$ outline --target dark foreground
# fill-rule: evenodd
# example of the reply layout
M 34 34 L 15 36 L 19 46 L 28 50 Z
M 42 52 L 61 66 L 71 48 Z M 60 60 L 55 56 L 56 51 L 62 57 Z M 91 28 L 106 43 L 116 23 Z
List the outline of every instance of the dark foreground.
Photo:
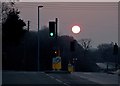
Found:
M 111 79 L 109 79 L 102 83 L 102 82 L 99 81 L 103 78 L 102 77 L 105 79 L 107 76 L 103 77 L 104 76 L 104 74 L 100 74 L 86 73 L 81 72 L 83 73 L 81 73 L 77 72 L 79 73 L 74 72 L 76 73 L 53 73 L 37 72 L 11 72 L 5 71 L 7 72 L 2 72 L 2 86 L 119 86 L 117 82 L 114 78 L 118 78 L 117 76 L 113 76 L 109 75 L 109 77 L 114 77 Z M 109 81 L 111 82 L 108 82 Z

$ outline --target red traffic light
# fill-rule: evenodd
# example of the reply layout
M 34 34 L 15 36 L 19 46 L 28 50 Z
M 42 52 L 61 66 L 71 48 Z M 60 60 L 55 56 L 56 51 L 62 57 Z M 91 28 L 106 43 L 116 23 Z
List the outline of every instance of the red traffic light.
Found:
M 56 54 L 57 54 L 57 51 L 53 52 Z

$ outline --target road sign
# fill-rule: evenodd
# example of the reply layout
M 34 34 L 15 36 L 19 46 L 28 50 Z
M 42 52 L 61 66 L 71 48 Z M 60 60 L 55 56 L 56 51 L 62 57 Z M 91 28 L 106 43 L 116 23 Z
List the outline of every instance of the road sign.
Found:
M 55 71 L 55 69 L 60 70 L 61 68 L 61 58 L 62 57 L 58 56 L 54 58 L 53 57 L 52 67 Z
M 70 62 L 68 65 L 68 70 L 69 72 L 73 72 L 73 66 Z
M 59 70 L 61 69 L 61 57 L 59 56 L 57 57 L 56 58 L 56 69 Z

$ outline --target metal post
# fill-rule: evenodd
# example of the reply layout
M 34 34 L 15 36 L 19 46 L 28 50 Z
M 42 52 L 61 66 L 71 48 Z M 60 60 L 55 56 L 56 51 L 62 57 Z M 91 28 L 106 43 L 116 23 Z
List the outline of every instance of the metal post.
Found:
M 57 39 L 58 34 L 57 36 L 57 30 L 58 18 L 57 18 L 55 19 L 56 23 L 55 26 L 56 24 L 56 33 L 55 31 L 56 35 L 56 41 Z
M 28 30 L 29 32 L 30 21 L 28 21 Z
M 40 70 L 39 67 L 40 67 L 39 60 L 39 55 L 40 57 L 39 52 L 40 54 L 39 49 L 39 22 L 40 24 L 39 17 L 39 13 L 40 15 L 39 10 L 39 8 L 42 8 L 44 6 L 38 6 L 38 60 L 37 58 L 38 62 L 38 72 Z
M 117 55 L 115 55 L 116 61 L 115 67 L 117 71 L 118 68 L 118 62 Z

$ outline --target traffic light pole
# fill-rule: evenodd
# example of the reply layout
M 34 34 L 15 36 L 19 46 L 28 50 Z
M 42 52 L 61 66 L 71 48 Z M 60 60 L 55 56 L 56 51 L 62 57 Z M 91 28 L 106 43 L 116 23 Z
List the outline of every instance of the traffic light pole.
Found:
M 55 35 L 56 41 L 57 53 L 59 49 L 58 48 L 58 33 L 57 35 L 58 27 L 58 18 L 56 18 L 55 21 L 56 25 L 55 23 Z
M 55 23 L 56 27 L 56 33 L 55 31 L 56 35 L 55 37 L 56 39 L 56 43 L 58 55 L 60 56 L 60 51 L 58 43 L 58 18 L 55 19 L 56 25 Z
M 37 66 L 38 64 L 37 68 L 38 66 L 38 72 L 39 70 L 39 5 L 38 8 L 38 60 L 37 58 L 38 61 Z
M 57 29 L 58 25 L 57 26 L 58 23 L 58 18 L 55 19 L 56 25 L 55 23 L 56 27 L 56 37 L 55 35 L 57 41 L 58 33 L 57 35 L 57 31 L 58 27 Z

